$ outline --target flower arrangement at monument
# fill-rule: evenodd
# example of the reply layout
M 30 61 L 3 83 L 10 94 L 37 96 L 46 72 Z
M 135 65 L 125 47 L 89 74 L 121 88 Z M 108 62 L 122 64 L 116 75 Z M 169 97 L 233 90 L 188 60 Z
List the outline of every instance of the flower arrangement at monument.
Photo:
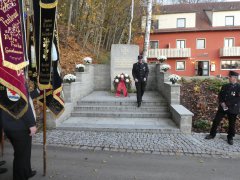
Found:
M 171 84 L 175 84 L 177 81 L 181 80 L 181 77 L 175 74 L 171 74 L 169 77 L 169 80 L 173 83 Z
M 63 79 L 64 84 L 65 83 L 69 83 L 69 84 L 73 82 L 75 82 L 76 78 L 76 76 L 72 74 L 68 74 L 64 76 Z
M 119 74 L 114 78 L 113 83 L 115 90 L 117 89 L 118 84 L 122 81 L 123 81 L 128 91 L 128 93 L 131 89 L 131 81 L 132 83 L 130 76 L 128 74 L 122 73 L 120 74 Z
M 157 57 L 157 60 L 161 63 L 165 62 L 167 59 L 167 57 L 165 56 L 161 56 Z
M 77 64 L 75 68 L 76 68 L 76 71 L 80 72 L 84 72 L 85 68 L 85 65 L 81 64 Z
M 171 66 L 168 64 L 164 64 L 160 66 L 160 70 L 164 71 L 165 72 L 169 70 L 170 68 L 171 70 Z
M 92 58 L 90 57 L 85 57 L 83 60 L 85 64 L 92 64 Z

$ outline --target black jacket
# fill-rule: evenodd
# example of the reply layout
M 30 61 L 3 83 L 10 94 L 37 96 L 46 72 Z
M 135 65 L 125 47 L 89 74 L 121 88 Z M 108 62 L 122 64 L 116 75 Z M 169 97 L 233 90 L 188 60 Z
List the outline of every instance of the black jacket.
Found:
M 148 78 L 149 70 L 147 63 L 140 63 L 138 62 L 133 64 L 132 73 L 134 79 L 138 79 L 138 81 L 143 81 L 144 78 L 148 79 L 146 78 Z
M 221 91 L 220 91 L 218 96 L 220 105 L 224 102 L 227 106 L 228 108 L 228 112 L 232 114 L 239 114 L 240 108 L 240 84 L 237 83 L 235 84 L 228 83 L 228 84 L 222 86 Z
M 28 108 L 27 112 L 19 119 L 16 119 L 14 118 L 6 112 L 2 110 L 0 110 L 0 116 L 2 123 L 4 131 L 16 131 L 29 130 L 29 128 L 34 126 L 36 125 L 35 118 L 33 112 L 33 111 L 30 104 L 29 103 Z

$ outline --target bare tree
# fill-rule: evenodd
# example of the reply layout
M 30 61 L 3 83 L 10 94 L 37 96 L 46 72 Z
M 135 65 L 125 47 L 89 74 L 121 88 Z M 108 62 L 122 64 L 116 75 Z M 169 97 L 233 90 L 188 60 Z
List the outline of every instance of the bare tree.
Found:
M 152 0 L 148 0 L 147 3 L 147 12 L 146 21 L 145 36 L 144 40 L 143 55 L 143 59 L 146 63 L 147 59 L 149 45 L 150 33 L 151 26 L 152 12 Z
M 69 36 L 71 24 L 72 13 L 73 1 L 75 0 L 71 0 L 70 5 L 69 15 L 68 20 L 68 26 L 66 40 L 66 44 L 64 45 L 67 45 L 67 39 Z
M 129 35 L 128 44 L 130 44 L 131 39 L 132 25 L 133 15 L 134 11 L 133 13 L 134 9 L 134 0 L 132 0 L 131 11 L 131 17 L 129 25 Z

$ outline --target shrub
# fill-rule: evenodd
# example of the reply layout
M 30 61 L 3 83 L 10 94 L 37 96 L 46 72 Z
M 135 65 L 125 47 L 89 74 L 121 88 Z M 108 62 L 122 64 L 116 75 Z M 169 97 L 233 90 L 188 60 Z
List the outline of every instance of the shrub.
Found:
M 203 120 L 199 119 L 201 120 L 196 120 L 193 125 L 193 127 L 201 131 L 209 131 L 210 127 L 211 127 L 211 123 L 207 120 Z

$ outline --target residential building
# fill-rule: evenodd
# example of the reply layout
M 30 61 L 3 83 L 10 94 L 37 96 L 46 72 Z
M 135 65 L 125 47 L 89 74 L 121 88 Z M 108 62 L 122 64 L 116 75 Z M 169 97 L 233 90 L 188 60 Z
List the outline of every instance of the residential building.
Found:
M 157 57 L 162 56 L 167 56 L 167 64 L 171 65 L 171 70 L 169 72 L 183 76 L 227 76 L 229 70 L 233 70 L 240 73 L 240 2 L 216 2 L 214 3 L 184 4 L 168 5 L 157 7 L 161 11 L 156 11 L 156 6 L 153 10 L 152 23 L 152 29 L 150 37 L 150 44 L 148 56 L 148 62 L 156 61 Z M 144 30 L 146 21 L 146 17 L 142 17 L 142 30 Z M 143 49 L 143 40 L 141 40 L 140 49 Z

